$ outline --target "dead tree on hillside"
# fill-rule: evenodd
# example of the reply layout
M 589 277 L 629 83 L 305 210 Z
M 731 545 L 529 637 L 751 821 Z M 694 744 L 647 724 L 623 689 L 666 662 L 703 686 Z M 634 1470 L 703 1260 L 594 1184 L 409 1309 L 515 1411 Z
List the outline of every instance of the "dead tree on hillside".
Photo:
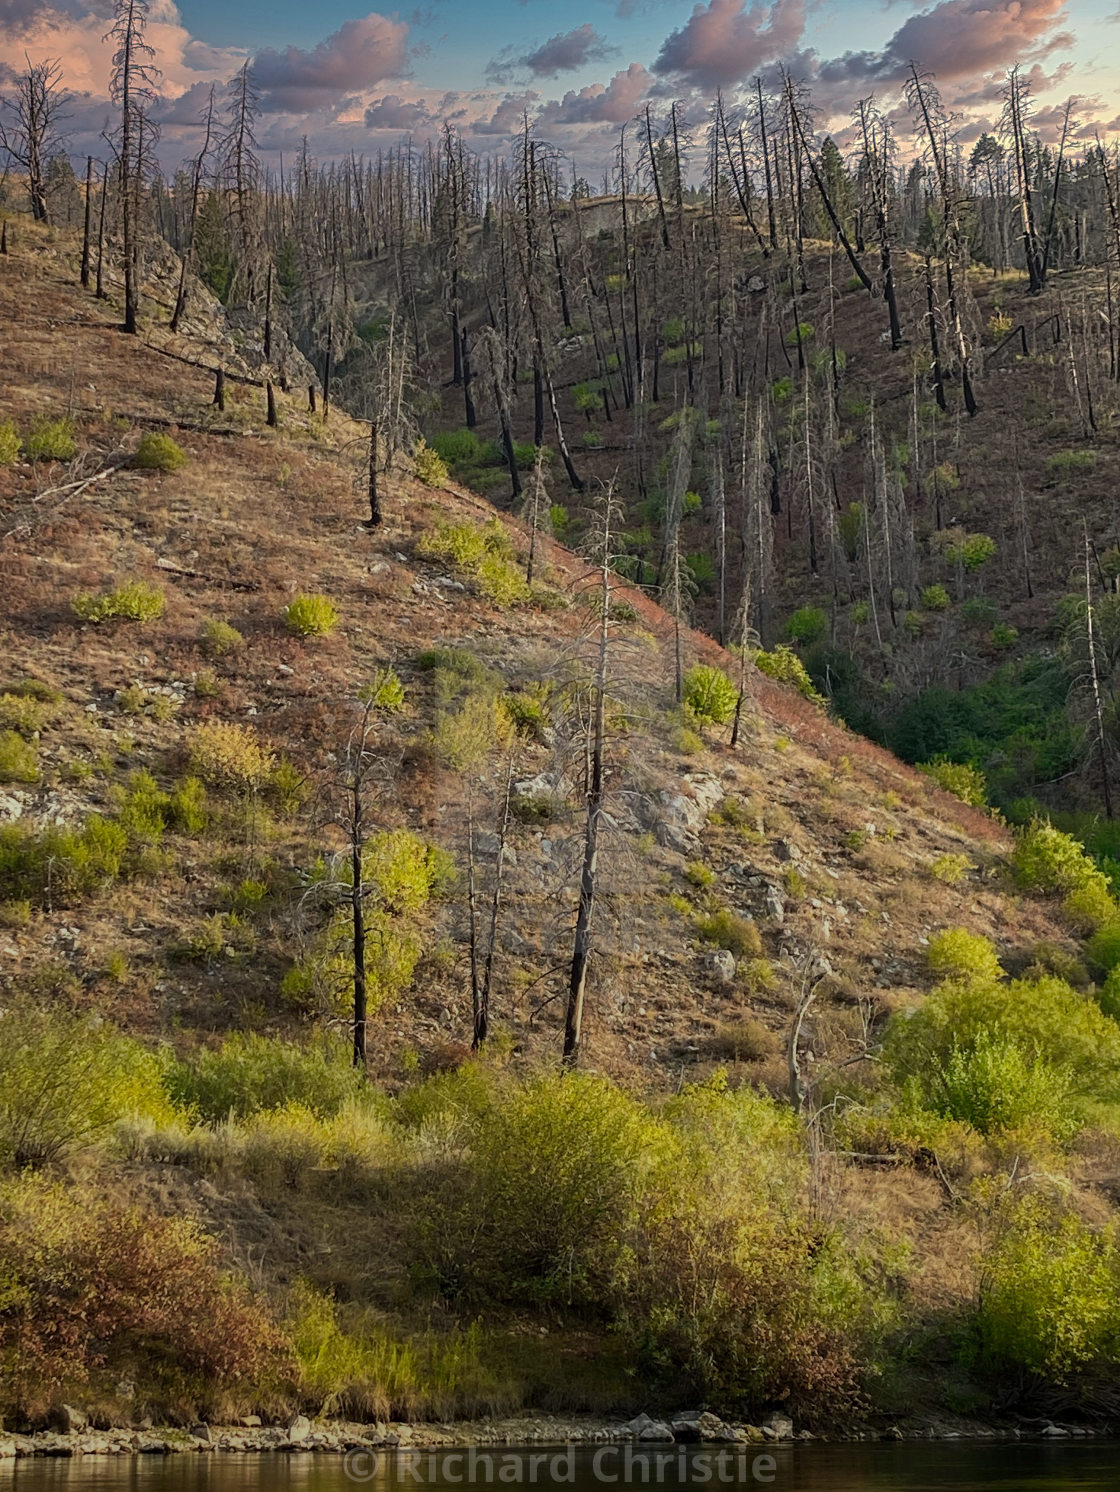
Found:
M 0 150 L 26 174 L 33 219 L 44 222 L 48 221 L 47 166 L 52 157 L 65 152 L 65 136 L 61 128 L 71 96 L 63 86 L 61 61 L 48 58 L 34 64 L 25 54 L 25 69 L 15 76 L 14 95 L 0 97 Z
M 597 887 L 599 846 L 604 814 L 604 766 L 606 703 L 611 633 L 614 534 L 621 514 L 612 483 L 604 491 L 598 505 L 598 524 L 595 536 L 600 587 L 597 661 L 593 685 L 590 731 L 590 773 L 586 796 L 586 815 L 580 891 L 566 1010 L 563 1056 L 564 1064 L 574 1066 L 580 1058 L 588 967 L 590 958 Z
M 181 267 L 176 302 L 170 324 L 170 331 L 177 332 L 186 302 L 187 276 L 192 264 L 197 224 L 207 156 L 209 152 L 212 135 L 215 95 L 211 85 L 204 121 L 205 132 L 202 147 L 193 162 L 191 170 L 191 190 L 186 237 L 181 258 Z
M 109 95 L 120 111 L 120 123 L 110 139 L 118 162 L 122 225 L 125 290 L 125 332 L 134 335 L 138 329 L 140 258 L 140 204 L 141 186 L 156 134 L 149 112 L 160 71 L 154 64 L 155 51 L 145 40 L 149 9 L 148 0 L 116 0 L 113 26 L 103 39 L 115 42 Z

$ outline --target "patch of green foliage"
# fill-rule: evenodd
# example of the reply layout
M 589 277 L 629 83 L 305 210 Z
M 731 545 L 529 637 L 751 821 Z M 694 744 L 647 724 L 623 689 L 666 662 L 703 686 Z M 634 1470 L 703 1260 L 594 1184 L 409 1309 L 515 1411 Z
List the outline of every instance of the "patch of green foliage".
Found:
M 142 581 L 134 580 L 98 595 L 80 594 L 72 600 L 72 609 L 82 621 L 100 623 L 109 620 L 124 620 L 145 622 L 157 619 L 163 615 L 165 608 L 165 599 L 161 589 Z
M 341 615 L 332 599 L 322 594 L 298 594 L 286 607 L 284 613 L 285 626 L 290 633 L 303 638 L 328 635 L 338 624 Z
M 738 689 L 724 671 L 711 665 L 697 665 L 686 671 L 682 681 L 683 703 L 692 719 L 702 726 L 726 724 L 733 717 L 738 699 Z
M 147 432 L 142 438 L 138 448 L 132 459 L 133 467 L 144 470 L 157 470 L 168 473 L 177 471 L 187 464 L 189 459 L 186 453 L 173 438 L 163 433 Z
M 77 455 L 77 446 L 74 436 L 74 423 L 69 418 L 49 419 L 44 417 L 36 420 L 22 443 L 23 452 L 28 461 L 71 461 Z

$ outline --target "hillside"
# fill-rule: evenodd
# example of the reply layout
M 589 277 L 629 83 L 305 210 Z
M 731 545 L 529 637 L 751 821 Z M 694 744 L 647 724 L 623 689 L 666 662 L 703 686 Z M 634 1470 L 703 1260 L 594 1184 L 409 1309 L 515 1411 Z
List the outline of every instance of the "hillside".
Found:
M 24 436 L 24 454 L 0 468 L 2 918 L 7 1161 L 39 1172 L 4 1180 L 0 1254 L 61 1320 L 80 1316 L 63 1262 L 82 1256 L 75 1208 L 96 1219 L 103 1269 L 139 1216 L 162 1218 L 149 1255 L 128 1251 L 135 1299 L 182 1256 L 181 1287 L 232 1312 L 224 1346 L 192 1338 L 192 1369 L 172 1370 L 150 1343 L 176 1340 L 174 1299 L 137 1338 L 106 1310 L 94 1345 L 75 1331 L 58 1350 L 31 1306 L 18 1318 L 39 1344 L 31 1373 L 3 1379 L 6 1412 L 32 1423 L 65 1394 L 105 1420 L 310 1411 L 367 1416 L 474 1413 L 532 1405 L 603 1413 L 696 1401 L 744 1418 L 784 1405 L 815 1426 L 912 1408 L 1109 1414 L 1110 1327 L 1055 1347 L 1045 1239 L 1114 1303 L 1120 1168 L 1107 972 L 1117 911 L 1074 845 L 1044 842 L 1028 865 L 1010 831 L 748 664 L 741 735 L 676 705 L 673 619 L 640 590 L 615 590 L 608 659 L 605 833 L 581 1072 L 557 1079 L 585 821 L 584 775 L 597 643 L 597 574 L 587 559 L 539 535 L 533 587 L 522 580 L 529 530 L 461 485 L 420 482 L 403 450 L 382 481 L 383 523 L 365 523 L 367 427 L 340 411 L 309 413 L 304 382 L 277 397 L 278 427 L 265 426 L 264 370 L 197 336 L 170 340 L 154 299 L 144 336 L 123 337 L 115 310 L 78 290 L 74 242 L 21 222 L 0 265 L 5 384 L 0 416 Z M 346 758 L 369 684 L 375 684 L 368 783 L 371 953 L 368 1084 L 347 1074 L 347 930 L 327 890 L 345 859 Z M 512 807 L 494 948 L 490 1041 L 472 1061 L 468 824 L 484 952 L 507 776 Z M 996 394 L 983 433 L 961 433 L 959 523 L 986 522 L 1002 491 Z M 338 623 L 301 637 L 284 620 L 299 596 L 330 598 Z M 131 459 L 148 434 L 170 435 L 188 459 L 176 470 L 138 469 Z M 740 676 L 740 659 L 686 629 L 683 661 Z M 212 406 L 216 364 L 228 367 L 226 410 Z M 683 1238 L 694 1245 L 695 1278 L 680 1278 Z M 1002 1278 L 1017 1305 L 991 1306 Z M 712 1321 L 694 1304 L 711 1287 Z

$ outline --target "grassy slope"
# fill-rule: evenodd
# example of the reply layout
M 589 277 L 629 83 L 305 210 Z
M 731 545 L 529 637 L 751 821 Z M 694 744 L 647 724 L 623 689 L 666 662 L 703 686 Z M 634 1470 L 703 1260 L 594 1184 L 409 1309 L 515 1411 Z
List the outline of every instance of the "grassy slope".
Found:
M 0 789 L 6 810 L 33 822 L 112 806 L 112 793 L 140 766 L 168 784 L 181 774 L 185 730 L 208 717 L 251 722 L 319 785 L 326 754 L 343 740 L 342 704 L 380 663 L 393 661 L 411 693 L 408 714 L 385 743 L 401 774 L 379 808 L 385 824 L 414 827 L 463 859 L 465 783 L 435 765 L 422 739 L 434 719 L 427 684 L 412 662 L 420 649 L 449 642 L 470 647 L 519 687 L 588 655 L 585 565 L 558 546 L 549 547 L 550 583 L 571 605 L 501 611 L 440 582 L 446 571 L 413 555 L 415 540 L 437 520 L 479 519 L 491 510 L 464 490 L 430 491 L 400 472 L 388 483 L 386 525 L 373 536 L 362 529 L 362 429 L 336 414 L 325 431 L 293 399 L 281 399 L 281 431 L 265 431 L 260 393 L 232 394 L 232 420 L 210 410 L 211 379 L 118 332 L 112 312 L 77 290 L 73 246 L 24 231 L 0 269 L 0 323 L 7 329 L 5 418 L 74 412 L 83 459 L 129 446 L 156 421 L 177 420 L 191 464 L 175 475 L 123 471 L 73 497 L 49 494 L 69 474 L 46 466 L 0 468 L 3 675 L 36 677 L 64 690 L 66 706 L 41 739 L 42 784 Z M 780 1043 L 798 996 L 805 952 L 818 946 L 832 968 L 810 1035 L 817 1051 L 839 1059 L 856 1048 L 865 1022 L 923 994 L 922 944 L 942 926 L 961 925 L 993 937 L 1010 964 L 1029 943 L 1067 938 L 1046 905 L 1011 894 L 1000 865 L 1009 843 L 998 825 L 931 788 L 929 781 L 826 720 L 796 696 L 754 677 L 749 727 L 738 752 L 714 740 L 694 756 L 674 751 L 664 713 L 672 704 L 669 622 L 645 597 L 631 597 L 639 622 L 619 627 L 615 689 L 633 723 L 612 745 L 611 797 L 621 826 L 606 860 L 607 901 L 588 1023 L 589 1063 L 636 1089 L 665 1091 L 718 1065 L 779 1091 L 785 1082 Z M 276 896 L 245 941 L 213 960 L 172 961 L 167 954 L 223 903 L 221 887 L 268 857 L 283 869 L 306 865 L 332 837 L 318 786 L 303 814 L 279 820 L 263 846 L 236 834 L 168 843 L 165 862 L 89 901 L 0 932 L 4 977 L 100 1010 L 138 1033 L 186 1048 L 231 1028 L 291 1030 L 297 1023 L 278 1000 L 279 981 L 297 949 L 291 897 Z M 558 1055 L 562 1002 L 542 1003 L 539 977 L 568 953 L 581 820 L 574 798 L 547 830 L 515 824 L 515 856 L 496 978 L 495 1018 L 525 1063 Z M 169 1208 L 199 1211 L 243 1263 L 265 1252 L 276 1279 L 306 1270 L 329 1284 L 361 1271 L 371 1243 L 345 1208 L 308 1216 L 295 1199 L 263 1208 L 249 1188 L 188 1187 L 173 1170 L 130 1165 L 113 1184 Z M 689 920 L 667 894 L 705 901 L 684 876 L 686 857 L 652 844 L 624 809 L 699 772 L 715 775 L 740 821 L 705 826 L 697 856 L 717 874 L 720 900 L 757 919 L 773 980 L 714 986 Z M 374 1075 L 395 1086 L 411 1061 L 444 1066 L 465 1052 L 469 1015 L 461 894 L 437 909 L 417 982 L 402 1003 L 379 1014 L 372 1046 Z M 919 1289 L 932 1306 L 958 1288 L 966 1241 L 935 1179 L 905 1167 L 884 1170 L 837 1163 L 830 1181 L 831 1205 L 859 1228 L 926 1240 Z M 72 595 L 132 576 L 162 585 L 169 604 L 157 623 L 80 626 L 70 609 Z M 283 632 L 281 610 L 296 590 L 326 591 L 339 603 L 343 624 L 332 637 L 301 643 Z M 244 652 L 216 664 L 199 649 L 198 624 L 226 617 L 246 636 Z M 168 720 L 123 714 L 114 695 L 134 683 L 181 701 Z M 928 868 L 942 854 L 964 854 L 974 868 L 959 887 L 943 885 Z M 519 776 L 562 766 L 560 747 L 525 746 Z M 1114 1184 L 1106 1159 L 1084 1161 L 1084 1184 L 1106 1190 Z M 699 634 L 688 637 L 689 657 L 733 664 Z M 216 698 L 198 698 L 191 682 L 205 668 L 221 676 Z M 768 885 L 790 898 L 784 922 L 766 915 Z M 124 977 L 103 972 L 110 954 L 127 956 Z M 74 761 L 95 766 L 87 781 L 67 781 Z M 790 845 L 805 879 L 790 895 Z M 493 795 L 502 768 L 483 773 L 483 792 Z M 340 1253 L 328 1266 L 317 1258 L 325 1241 Z M 745 863 L 754 883 L 723 872 Z

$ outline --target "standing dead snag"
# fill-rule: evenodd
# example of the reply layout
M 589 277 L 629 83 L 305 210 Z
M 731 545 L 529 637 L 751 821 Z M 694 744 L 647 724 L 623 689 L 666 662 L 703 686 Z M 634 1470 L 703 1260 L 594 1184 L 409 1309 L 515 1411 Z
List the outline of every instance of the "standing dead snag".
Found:
M 599 548 L 600 592 L 598 656 L 593 692 L 593 706 L 591 724 L 591 768 L 587 791 L 585 839 L 578 908 L 566 1011 L 563 1056 L 564 1063 L 574 1067 L 580 1056 L 587 975 L 590 956 L 597 883 L 599 841 L 604 810 L 604 772 L 605 710 L 610 638 L 612 580 L 612 542 L 617 506 L 612 483 L 603 493 L 597 542 Z
M 60 129 L 70 95 L 63 87 L 61 61 L 49 58 L 34 64 L 27 57 L 25 69 L 15 77 L 14 97 L 0 97 L 0 150 L 26 173 L 33 219 L 46 222 L 49 216 L 47 189 L 48 166 L 52 157 L 65 153 L 65 137 Z
M 154 98 L 154 85 L 161 72 L 154 64 L 154 49 L 144 40 L 149 11 L 149 0 L 116 0 L 113 26 L 104 38 L 117 44 L 112 60 L 113 71 L 110 83 L 110 97 L 120 110 L 120 122 L 112 141 L 119 167 L 125 289 L 125 332 L 136 335 L 138 324 L 140 253 L 139 218 L 142 180 L 148 156 L 154 142 L 154 128 L 147 110 Z

